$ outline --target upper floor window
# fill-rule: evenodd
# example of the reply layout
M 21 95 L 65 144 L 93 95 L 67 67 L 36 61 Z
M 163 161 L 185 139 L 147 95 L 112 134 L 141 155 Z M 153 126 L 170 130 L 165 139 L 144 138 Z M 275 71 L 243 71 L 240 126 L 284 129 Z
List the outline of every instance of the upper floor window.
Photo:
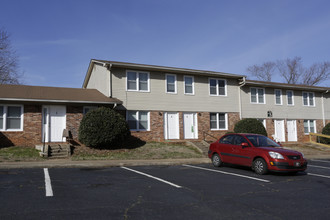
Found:
M 149 73 L 147 72 L 131 71 L 127 71 L 127 90 L 130 91 L 139 91 L 148 92 L 149 90 Z
M 306 106 L 315 106 L 314 95 L 314 93 L 312 92 L 302 92 L 303 100 L 303 105 Z
M 209 83 L 210 95 L 221 96 L 226 96 L 226 80 L 220 79 L 209 79 Z
M 5 131 L 21 131 L 23 128 L 23 106 L 7 105 L 1 105 L 0 108 L 0 130 Z
M 282 90 L 278 89 L 276 89 L 274 90 L 275 96 L 275 104 L 278 105 L 282 105 Z
M 227 114 L 225 113 L 210 113 L 210 126 L 211 130 L 227 130 Z
M 145 111 L 127 111 L 127 119 L 129 127 L 132 130 L 149 130 L 149 112 Z
M 287 92 L 286 90 L 287 98 L 287 105 L 292 105 L 293 107 L 294 103 L 294 95 L 293 91 L 289 90 Z
M 251 103 L 265 104 L 265 89 L 263 88 L 252 88 L 250 89 L 251 93 Z
M 193 95 L 194 93 L 194 77 L 192 76 L 184 76 L 184 93 L 186 94 Z
M 316 133 L 315 126 L 315 120 L 304 120 L 304 132 L 305 134 L 312 133 Z
M 176 75 L 172 74 L 166 74 L 166 92 L 169 93 L 177 93 L 177 88 L 176 90 L 177 84 L 176 79 Z

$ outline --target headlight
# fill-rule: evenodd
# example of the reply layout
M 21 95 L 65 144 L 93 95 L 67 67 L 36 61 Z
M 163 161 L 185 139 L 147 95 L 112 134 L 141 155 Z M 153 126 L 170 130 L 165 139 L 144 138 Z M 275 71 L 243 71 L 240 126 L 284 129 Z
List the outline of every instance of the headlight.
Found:
M 300 152 L 301 153 L 303 158 L 304 158 L 304 154 Z
M 280 153 L 269 151 L 271 152 L 268 152 L 270 156 L 271 157 L 275 159 L 284 159 L 284 158 Z

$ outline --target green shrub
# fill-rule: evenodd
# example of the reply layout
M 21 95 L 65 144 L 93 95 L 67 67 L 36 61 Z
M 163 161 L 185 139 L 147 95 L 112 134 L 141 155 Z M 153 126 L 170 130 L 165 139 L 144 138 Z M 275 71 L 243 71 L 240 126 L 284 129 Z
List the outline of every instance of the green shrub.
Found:
M 267 133 L 265 128 L 263 124 L 259 121 L 256 119 L 248 118 L 240 121 L 235 124 L 234 131 L 236 133 L 249 133 L 260 134 L 266 136 L 267 136 Z
M 98 148 L 116 148 L 122 146 L 125 141 L 130 135 L 130 131 L 127 123 L 121 115 L 115 111 L 109 108 L 102 107 L 88 112 L 83 118 L 80 124 L 78 137 L 79 141 L 87 146 Z
M 326 135 L 330 135 L 330 123 L 328 123 L 322 130 L 322 134 Z M 321 142 L 325 144 L 330 144 L 330 139 L 328 138 L 321 138 Z

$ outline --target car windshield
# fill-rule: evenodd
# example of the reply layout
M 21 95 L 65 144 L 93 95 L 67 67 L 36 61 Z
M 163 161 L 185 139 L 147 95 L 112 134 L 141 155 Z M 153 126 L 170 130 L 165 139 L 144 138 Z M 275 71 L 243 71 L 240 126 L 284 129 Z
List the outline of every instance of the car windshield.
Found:
M 246 135 L 246 136 L 252 144 L 256 147 L 281 147 L 281 146 L 272 140 L 265 136 L 253 135 Z

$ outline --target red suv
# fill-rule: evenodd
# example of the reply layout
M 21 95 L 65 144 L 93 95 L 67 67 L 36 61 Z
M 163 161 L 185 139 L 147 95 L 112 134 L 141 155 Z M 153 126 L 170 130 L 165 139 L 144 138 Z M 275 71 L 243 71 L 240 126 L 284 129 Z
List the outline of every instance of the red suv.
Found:
M 285 149 L 282 146 L 265 136 L 254 134 L 228 134 L 223 136 L 217 141 L 211 144 L 210 145 L 208 155 L 211 159 L 214 166 L 218 167 L 225 163 L 241 165 L 251 167 L 256 173 L 261 175 L 266 173 L 269 171 L 281 171 L 297 173 L 296 172 L 307 170 L 307 163 L 302 153 L 296 151 Z

